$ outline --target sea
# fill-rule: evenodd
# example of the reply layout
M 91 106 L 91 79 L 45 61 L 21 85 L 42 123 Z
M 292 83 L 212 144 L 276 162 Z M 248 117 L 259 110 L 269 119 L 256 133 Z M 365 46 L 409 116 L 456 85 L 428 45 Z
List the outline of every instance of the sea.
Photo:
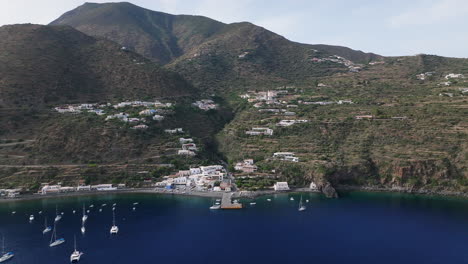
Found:
M 322 263 L 380 263 L 445 263 L 449 264 L 468 263 L 468 199 L 433 197 L 391 193 L 342 192 L 340 199 L 327 199 L 320 194 L 308 193 L 291 193 L 260 197 L 253 200 L 241 199 L 245 206 L 243 210 L 209 210 L 216 200 L 209 198 L 156 194 L 112 194 L 6 202 L 0 203 L 0 236 L 4 235 L 6 250 L 14 252 L 15 257 L 6 263 L 14 264 L 47 264 L 70 263 L 70 256 L 74 249 L 74 237 L 76 237 L 77 249 L 84 252 L 80 262 L 97 264 L 178 263 L 202 264 L 217 263 Z M 64 244 L 51 248 L 49 244 L 52 233 L 42 234 L 45 216 L 52 225 L 57 209 L 63 216 L 56 226 L 57 236 L 67 240 Z M 84 236 L 80 231 L 83 204 L 90 211 Z M 118 235 L 111 235 L 109 231 L 113 221 L 112 206 L 115 202 L 115 222 L 119 229 Z M 299 213 L 298 206 L 301 196 L 308 209 Z M 35 215 L 35 220 L 29 221 L 30 214 Z

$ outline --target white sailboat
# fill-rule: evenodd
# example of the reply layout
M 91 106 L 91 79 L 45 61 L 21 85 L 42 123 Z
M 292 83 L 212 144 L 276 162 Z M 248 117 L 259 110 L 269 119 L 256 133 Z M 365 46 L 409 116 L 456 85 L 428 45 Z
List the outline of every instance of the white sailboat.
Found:
M 51 231 L 52 229 L 52 227 L 47 225 L 47 217 L 45 217 L 45 222 L 44 227 L 43 234 L 45 234 Z
M 294 201 L 294 198 L 292 197 L 290 197 L 290 201 Z
M 61 220 L 62 219 L 62 215 L 58 213 L 58 208 L 56 205 L 56 216 L 54 221 L 57 222 Z
M 78 251 L 76 245 L 76 235 L 74 238 L 74 250 L 70 257 L 70 262 L 74 263 L 75 262 L 79 262 L 81 257 L 83 254 L 83 252 Z
M 110 230 L 110 234 L 117 234 L 119 230 L 118 226 L 116 226 L 115 221 L 115 213 L 113 210 L 113 224 Z
M 34 215 L 30 215 L 29 220 L 31 223 L 34 219 Z
M 84 224 L 83 222 L 81 229 L 81 233 L 84 235 L 86 231 L 86 229 Z
M 302 197 L 301 195 L 299 206 L 298 211 L 305 211 L 306 210 L 306 206 L 304 205 L 303 205 L 302 201 Z
M 54 223 L 54 227 L 50 242 L 49 246 L 52 247 L 58 246 L 59 245 L 65 242 L 65 239 L 63 238 L 58 238 L 57 240 L 57 232 L 56 223 Z
M 14 253 L 10 251 L 11 252 L 5 252 L 5 240 L 3 236 L 2 241 L 2 253 L 0 259 L 0 263 L 4 262 L 14 257 Z
M 85 212 L 85 206 L 83 203 L 83 210 L 82 223 L 84 224 L 88 218 L 88 217 Z

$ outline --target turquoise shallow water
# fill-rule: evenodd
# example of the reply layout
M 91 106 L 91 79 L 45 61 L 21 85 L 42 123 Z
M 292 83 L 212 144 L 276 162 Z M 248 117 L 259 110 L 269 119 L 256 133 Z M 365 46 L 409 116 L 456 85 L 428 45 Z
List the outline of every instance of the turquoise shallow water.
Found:
M 145 194 L 128 194 L 62 198 L 4 203 L 0 203 L 0 232 L 6 236 L 7 249 L 14 251 L 16 255 L 9 263 L 68 263 L 73 247 L 73 235 L 77 236 L 78 248 L 84 252 L 81 263 L 219 263 L 443 263 L 468 263 L 468 201 L 463 199 L 427 197 L 396 194 L 351 192 L 336 200 L 328 200 L 317 194 L 303 194 L 303 199 L 310 199 L 305 212 L 297 212 L 299 194 L 284 194 L 256 199 L 257 204 L 251 207 L 245 199 L 246 209 L 235 211 L 210 211 L 211 199 L 206 198 Z M 58 234 L 66 239 L 66 243 L 55 248 L 48 248 L 50 234 L 42 235 L 43 216 L 47 215 L 50 223 L 54 217 L 56 204 L 65 215 L 58 225 Z M 93 204 L 86 227 L 87 231 L 84 236 L 80 233 L 81 207 L 84 202 L 87 206 Z M 112 203 L 117 203 L 116 220 L 120 230 L 118 235 L 113 237 L 108 233 L 112 222 Z M 30 224 L 28 219 L 31 213 L 37 218 Z M 107 203 L 102 212 L 97 211 L 103 203 Z M 134 202 L 139 202 L 135 211 L 131 210 Z M 76 215 L 71 214 L 73 209 L 77 210 Z M 294 197 L 296 201 L 290 201 L 289 197 Z M 43 215 L 37 214 L 40 210 L 44 211 Z M 18 212 L 12 216 L 11 211 Z

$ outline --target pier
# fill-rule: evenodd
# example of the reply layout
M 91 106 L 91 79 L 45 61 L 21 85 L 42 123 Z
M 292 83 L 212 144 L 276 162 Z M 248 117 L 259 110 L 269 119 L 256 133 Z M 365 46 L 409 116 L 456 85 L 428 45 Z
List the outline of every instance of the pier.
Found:
M 232 197 L 233 193 L 223 193 L 223 194 L 221 202 L 221 209 L 242 209 L 242 204 L 238 203 L 232 203 Z

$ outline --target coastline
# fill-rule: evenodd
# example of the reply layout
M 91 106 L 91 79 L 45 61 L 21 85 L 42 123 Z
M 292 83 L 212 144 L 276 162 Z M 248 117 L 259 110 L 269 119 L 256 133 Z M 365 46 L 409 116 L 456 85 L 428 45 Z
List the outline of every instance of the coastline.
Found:
M 416 189 L 404 187 L 391 187 L 369 186 L 363 186 L 343 185 L 339 185 L 335 188 L 338 192 L 343 191 L 353 191 L 372 192 L 376 192 L 397 193 L 406 194 L 421 195 L 429 197 L 432 196 L 446 197 L 450 197 L 464 199 L 468 199 L 468 193 L 464 192 L 443 191 L 439 191 L 420 189 Z
M 223 192 L 202 192 L 198 191 L 184 192 L 174 190 L 170 191 L 164 189 L 148 188 L 130 188 L 128 189 L 124 189 L 108 191 L 91 191 L 75 192 L 51 194 L 27 194 L 14 198 L 0 198 L 0 203 L 18 202 L 34 200 L 60 198 L 87 196 L 97 196 L 113 194 L 123 194 L 136 193 L 153 194 L 172 195 L 187 196 L 211 198 L 222 198 Z M 373 186 L 362 186 L 340 185 L 336 187 L 337 192 L 346 191 L 353 191 L 391 193 L 411 194 L 415 195 L 447 197 L 459 198 L 464 199 L 468 199 L 468 193 L 444 191 L 415 190 L 403 187 L 393 188 Z M 314 193 L 321 194 L 322 192 L 305 187 L 301 188 L 293 188 L 288 191 L 276 191 L 272 190 L 252 191 L 242 191 L 234 192 L 232 198 L 237 198 L 254 199 L 263 196 L 286 193 Z

